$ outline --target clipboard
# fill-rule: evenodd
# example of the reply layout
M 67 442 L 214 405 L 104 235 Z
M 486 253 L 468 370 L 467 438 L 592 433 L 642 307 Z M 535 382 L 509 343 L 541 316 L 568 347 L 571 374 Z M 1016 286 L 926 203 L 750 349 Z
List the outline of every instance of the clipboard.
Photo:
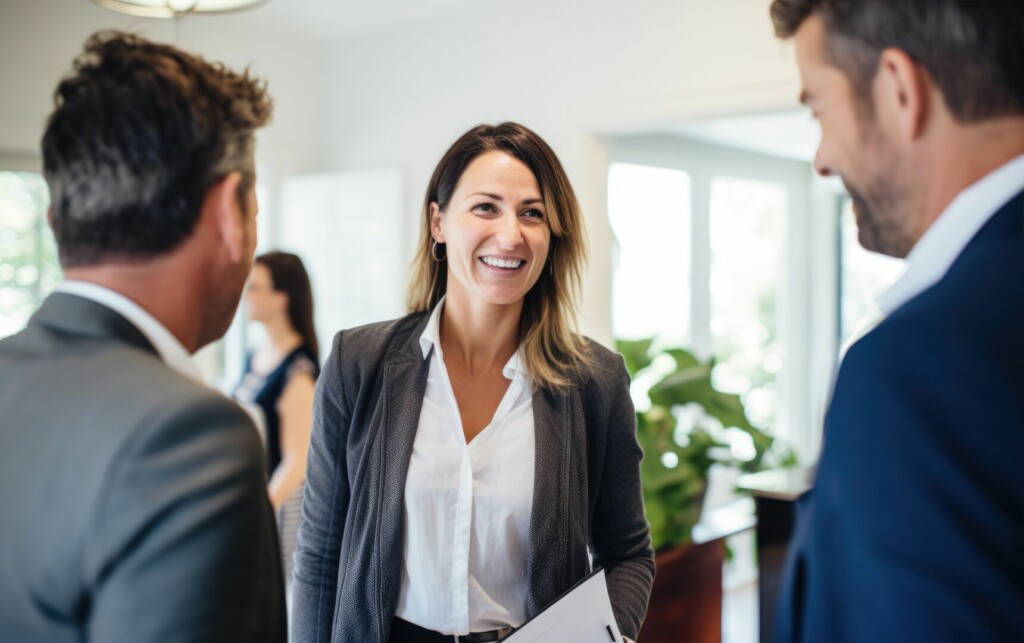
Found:
M 538 643 L 554 641 L 561 643 L 623 643 L 623 638 L 618 628 L 609 598 L 604 569 L 598 568 L 579 581 L 547 607 L 527 621 L 504 639 L 502 643 Z

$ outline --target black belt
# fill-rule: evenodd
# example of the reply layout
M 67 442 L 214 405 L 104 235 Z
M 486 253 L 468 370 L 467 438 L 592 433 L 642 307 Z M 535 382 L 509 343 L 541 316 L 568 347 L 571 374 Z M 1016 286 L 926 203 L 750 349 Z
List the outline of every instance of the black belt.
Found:
M 475 632 L 464 635 L 448 635 L 439 633 L 395 617 L 392 622 L 391 635 L 388 643 L 486 643 L 498 641 L 510 635 L 512 631 L 511 627 L 482 632 Z

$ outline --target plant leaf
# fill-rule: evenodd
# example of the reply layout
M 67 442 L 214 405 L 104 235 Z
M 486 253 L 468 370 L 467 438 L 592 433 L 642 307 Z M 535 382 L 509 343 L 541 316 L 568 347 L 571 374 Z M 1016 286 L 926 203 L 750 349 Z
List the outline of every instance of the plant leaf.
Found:
M 636 340 L 616 340 L 616 350 L 623 356 L 627 370 L 631 378 L 639 371 L 649 366 L 653 358 L 650 354 L 650 348 L 654 338 Z

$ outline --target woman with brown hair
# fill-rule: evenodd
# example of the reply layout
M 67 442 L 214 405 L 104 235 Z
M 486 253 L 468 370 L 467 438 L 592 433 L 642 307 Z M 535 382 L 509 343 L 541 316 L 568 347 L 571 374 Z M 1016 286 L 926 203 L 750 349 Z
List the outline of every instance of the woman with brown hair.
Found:
M 314 385 L 319 372 L 319 351 L 314 326 L 312 291 L 309 278 L 301 259 L 293 254 L 277 251 L 264 254 L 255 259 L 245 293 L 245 309 L 248 319 L 263 327 L 267 339 L 247 357 L 243 375 L 234 392 L 235 399 L 251 412 L 263 436 L 267 454 L 268 493 L 276 515 L 286 585 L 290 585 L 292 560 L 299 520 L 307 454 L 310 442 Z
M 621 631 L 635 639 L 645 611 L 655 568 L 642 503 L 634 414 L 622 358 L 574 332 L 574 318 L 586 248 L 577 199 L 557 158 L 543 139 L 519 124 L 476 127 L 459 138 L 442 158 L 428 186 L 406 318 L 338 332 L 317 392 L 314 429 L 296 561 L 293 636 L 300 643 L 499 641 L 598 566 L 605 568 L 611 600 Z

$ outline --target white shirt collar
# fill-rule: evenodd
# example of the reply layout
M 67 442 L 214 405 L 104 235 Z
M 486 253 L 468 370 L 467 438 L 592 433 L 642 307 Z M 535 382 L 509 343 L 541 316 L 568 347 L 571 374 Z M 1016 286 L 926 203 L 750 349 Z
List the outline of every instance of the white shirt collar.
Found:
M 419 339 L 423 358 L 427 360 L 433 347 L 439 357 L 443 362 L 443 353 L 440 340 L 440 320 L 446 296 L 443 296 L 433 310 L 425 328 Z M 522 356 L 521 346 L 510 358 L 503 368 L 503 376 L 510 380 L 520 377 L 528 379 L 529 375 L 525 367 L 525 361 Z
M 60 284 L 54 291 L 73 295 L 88 299 L 113 310 L 123 316 L 137 328 L 153 346 L 161 358 L 168 366 L 195 381 L 203 383 L 203 376 L 186 349 L 161 323 L 148 312 L 137 304 L 118 292 L 96 284 L 82 281 L 69 280 Z
M 997 211 L 1024 188 L 1024 156 L 1019 156 L 984 177 L 961 192 L 957 196 L 929 228 L 913 248 L 907 257 L 907 267 L 902 277 L 892 286 L 877 297 L 877 302 L 883 314 L 889 315 L 905 303 L 939 281 L 945 274 L 972 238 Z

